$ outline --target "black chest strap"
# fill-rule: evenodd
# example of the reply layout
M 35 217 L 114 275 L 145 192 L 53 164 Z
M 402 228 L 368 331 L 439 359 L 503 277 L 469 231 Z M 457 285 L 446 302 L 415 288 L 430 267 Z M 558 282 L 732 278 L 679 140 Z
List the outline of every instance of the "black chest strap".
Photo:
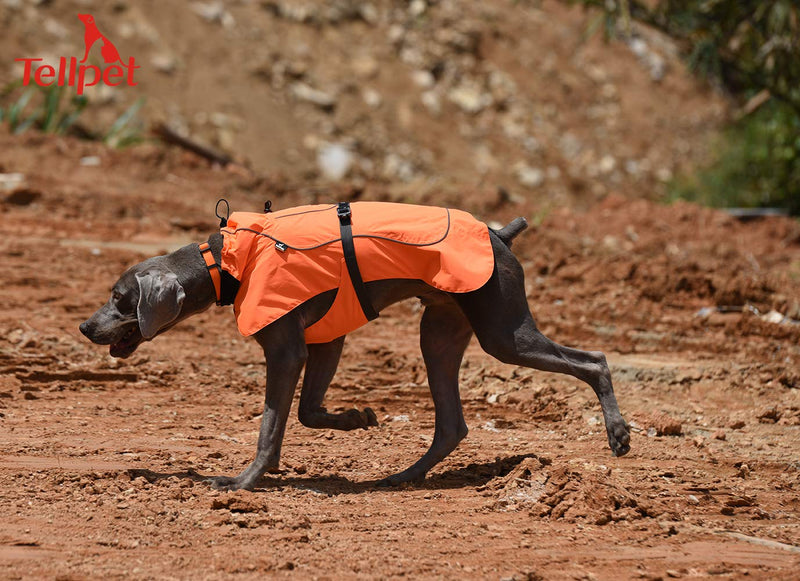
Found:
M 337 213 L 340 223 L 340 231 L 344 256 L 345 261 L 351 281 L 362 310 L 368 321 L 378 317 L 378 313 L 374 309 L 368 297 L 367 291 L 359 270 L 356 256 L 353 238 L 351 220 L 351 210 L 349 202 L 339 202 L 337 209 Z

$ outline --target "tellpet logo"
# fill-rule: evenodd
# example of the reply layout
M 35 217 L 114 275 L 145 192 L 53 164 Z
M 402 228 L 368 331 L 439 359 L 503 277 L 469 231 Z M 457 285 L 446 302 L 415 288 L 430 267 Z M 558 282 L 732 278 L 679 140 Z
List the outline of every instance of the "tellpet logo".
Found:
M 75 87 L 78 95 L 82 95 L 85 87 L 93 86 L 101 82 L 109 86 L 118 86 L 124 84 L 131 86 L 138 85 L 134 80 L 134 72 L 141 66 L 135 65 L 135 57 L 130 57 L 126 65 L 116 47 L 98 28 L 92 15 L 79 13 L 78 17 L 84 24 L 84 41 L 85 49 L 83 58 L 79 61 L 74 57 L 60 57 L 57 70 L 54 66 L 44 64 L 38 65 L 34 70 L 34 63 L 43 62 L 43 58 L 18 58 L 14 61 L 24 62 L 23 85 L 28 86 L 31 81 L 44 88 L 52 85 Z M 102 71 L 98 66 L 85 64 L 92 48 L 98 41 L 101 45 L 100 53 L 106 65 Z

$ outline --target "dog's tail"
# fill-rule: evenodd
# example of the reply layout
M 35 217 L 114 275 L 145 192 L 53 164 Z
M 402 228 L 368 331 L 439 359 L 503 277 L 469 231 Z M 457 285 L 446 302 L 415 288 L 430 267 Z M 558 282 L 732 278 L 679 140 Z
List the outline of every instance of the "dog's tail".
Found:
M 528 227 L 528 221 L 523 217 L 517 217 L 503 228 L 496 230 L 492 230 L 501 240 L 506 246 L 510 248 L 513 240 L 515 237 Z

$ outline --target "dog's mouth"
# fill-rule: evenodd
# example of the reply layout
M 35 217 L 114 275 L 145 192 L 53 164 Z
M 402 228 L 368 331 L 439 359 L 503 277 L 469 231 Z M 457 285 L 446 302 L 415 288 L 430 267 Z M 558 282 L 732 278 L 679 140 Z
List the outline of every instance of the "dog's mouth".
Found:
M 118 358 L 127 358 L 135 351 L 143 339 L 139 331 L 137 326 L 131 326 L 125 333 L 120 340 L 110 345 L 109 352 L 111 356 Z

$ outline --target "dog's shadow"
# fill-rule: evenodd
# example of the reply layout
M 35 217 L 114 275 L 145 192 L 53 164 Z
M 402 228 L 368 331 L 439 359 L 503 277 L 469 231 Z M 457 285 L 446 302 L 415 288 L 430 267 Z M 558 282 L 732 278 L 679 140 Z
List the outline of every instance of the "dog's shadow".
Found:
M 441 490 L 473 487 L 477 488 L 485 485 L 494 478 L 505 476 L 525 459 L 537 456 L 532 453 L 499 458 L 491 462 L 473 463 L 464 467 L 450 469 L 429 476 L 422 482 L 414 484 L 405 484 L 398 486 L 382 486 L 380 480 L 354 481 L 342 476 L 289 476 L 279 475 L 263 477 L 253 492 L 263 492 L 288 488 L 307 490 L 330 496 L 371 492 L 402 490 Z M 212 476 L 199 473 L 191 469 L 185 471 L 162 473 L 144 469 L 131 469 L 127 471 L 131 478 L 142 477 L 151 484 L 172 478 L 189 479 L 197 483 L 207 484 Z

